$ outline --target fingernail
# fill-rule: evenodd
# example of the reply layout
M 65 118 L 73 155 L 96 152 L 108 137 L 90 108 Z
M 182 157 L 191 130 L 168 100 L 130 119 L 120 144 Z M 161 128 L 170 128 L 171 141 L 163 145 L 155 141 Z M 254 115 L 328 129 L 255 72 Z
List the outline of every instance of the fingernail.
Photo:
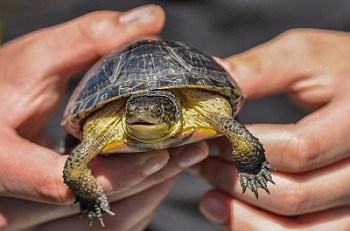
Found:
M 159 13 L 159 7 L 155 5 L 151 5 L 147 6 L 139 7 L 124 13 L 119 19 L 119 22 L 123 24 L 128 24 L 128 26 L 133 26 L 131 27 L 142 25 L 150 24 L 154 22 L 158 19 Z
M 217 224 L 223 224 L 226 222 L 227 218 L 227 208 L 223 202 L 223 201 L 222 201 L 216 198 L 211 197 L 204 199 L 204 200 L 201 204 L 200 211 L 201 209 L 202 214 L 208 218 L 208 219 Z
M 219 145 L 212 143 L 209 145 L 209 152 L 210 156 L 220 156 L 221 150 L 219 146 Z
M 145 162 L 142 167 L 143 171 L 143 174 L 146 176 L 148 176 L 158 171 L 162 168 L 167 164 L 168 160 L 167 156 L 161 155 L 156 156 L 152 157 Z
M 195 148 L 194 148 L 190 146 L 183 149 L 178 156 L 177 159 L 179 166 L 186 168 L 195 164 L 203 160 L 204 156 L 202 153 L 200 153 L 199 149 Z

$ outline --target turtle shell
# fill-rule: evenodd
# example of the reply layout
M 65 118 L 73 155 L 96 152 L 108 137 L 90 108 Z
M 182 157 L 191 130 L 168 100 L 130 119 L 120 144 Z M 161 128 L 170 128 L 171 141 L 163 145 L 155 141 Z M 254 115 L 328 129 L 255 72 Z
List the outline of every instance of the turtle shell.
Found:
M 72 94 L 63 116 L 62 126 L 74 136 L 79 137 L 82 121 L 91 113 L 110 101 L 116 100 L 122 97 L 127 97 L 134 93 L 159 89 L 184 88 L 200 88 L 215 91 L 227 97 L 232 107 L 234 115 L 238 112 L 243 101 L 243 97 L 240 90 L 235 82 L 229 74 L 209 56 L 204 54 L 196 49 L 188 46 L 180 42 L 156 37 L 138 40 L 130 44 L 123 49 L 119 49 L 106 56 L 101 59 L 88 71 Z

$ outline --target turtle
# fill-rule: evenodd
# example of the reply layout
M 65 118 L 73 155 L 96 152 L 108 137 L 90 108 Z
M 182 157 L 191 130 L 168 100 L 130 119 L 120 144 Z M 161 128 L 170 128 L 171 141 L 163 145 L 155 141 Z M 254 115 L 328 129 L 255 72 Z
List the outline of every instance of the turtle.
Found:
M 80 203 L 81 213 L 87 212 L 90 220 L 97 218 L 104 227 L 103 218 L 104 213 L 114 215 L 109 206 L 108 200 L 100 184 L 93 176 L 91 170 L 91 162 L 98 154 L 131 153 L 174 147 L 217 136 L 224 135 L 231 141 L 233 161 L 237 171 L 243 194 L 247 187 L 258 197 L 258 188 L 262 188 L 269 194 L 267 185 L 268 181 L 274 184 L 271 175 L 273 168 L 266 159 L 264 147 L 259 140 L 255 137 L 235 118 L 244 101 L 244 95 L 236 82 L 223 67 L 218 64 L 215 59 L 192 47 L 181 42 L 159 37 L 147 37 L 136 40 L 121 49 L 117 49 L 99 60 L 85 75 L 75 89 L 68 103 L 63 116 L 62 125 L 71 135 L 79 139 L 80 143 L 70 152 L 64 167 L 63 174 L 64 183 L 68 185 L 76 195 L 76 201 Z

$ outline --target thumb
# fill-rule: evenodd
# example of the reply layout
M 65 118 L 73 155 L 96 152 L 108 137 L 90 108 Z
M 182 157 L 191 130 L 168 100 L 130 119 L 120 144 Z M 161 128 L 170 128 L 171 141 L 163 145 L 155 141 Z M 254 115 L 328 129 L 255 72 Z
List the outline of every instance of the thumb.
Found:
M 13 69 L 10 64 L 11 60 L 18 66 L 21 65 L 21 72 L 15 75 L 25 77 L 30 76 L 35 79 L 31 81 L 37 81 L 36 76 L 45 78 L 48 76 L 62 75 L 69 76 L 79 71 L 113 49 L 135 39 L 140 36 L 156 34 L 160 31 L 164 23 L 164 11 L 158 6 L 150 5 L 139 7 L 124 13 L 108 11 L 93 12 L 63 24 L 51 27 L 34 32 L 6 44 L 2 47 L 0 55 L 0 61 L 4 61 L 4 63 L 10 63 L 2 68 L 2 76 L 8 77 L 12 82 L 17 79 L 23 82 L 19 77 L 13 78 Z
M 232 56 L 226 59 L 226 67 L 230 71 L 232 76 L 236 79 L 248 98 L 255 98 L 290 90 L 291 85 L 299 78 L 305 76 L 309 71 L 309 64 L 303 61 L 308 59 L 306 58 L 307 52 L 310 47 L 308 41 L 310 33 L 302 29 L 296 29 L 285 32 L 273 39 L 265 43 L 240 54 Z M 315 30 L 307 30 L 315 32 Z M 318 33 L 314 33 L 316 37 Z
M 20 198 L 43 202 L 54 203 L 68 203 L 72 197 L 62 179 L 62 170 L 65 162 L 66 156 L 60 155 L 49 149 L 39 146 L 24 139 L 17 134 L 12 130 L 5 127 L 0 136 L 0 196 L 7 197 Z

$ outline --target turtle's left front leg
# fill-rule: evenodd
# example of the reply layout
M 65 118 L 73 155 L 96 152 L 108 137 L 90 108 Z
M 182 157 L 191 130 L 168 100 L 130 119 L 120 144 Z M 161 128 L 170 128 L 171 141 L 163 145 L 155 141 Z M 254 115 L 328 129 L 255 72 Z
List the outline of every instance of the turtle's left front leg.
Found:
M 245 192 L 247 187 L 253 192 L 258 199 L 258 193 L 257 189 L 260 187 L 269 193 L 267 186 L 267 180 L 274 184 L 271 175 L 272 166 L 267 162 L 263 146 L 256 137 L 255 137 L 239 122 L 230 117 L 216 113 L 213 117 L 207 118 L 207 122 L 209 123 L 221 133 L 228 137 L 232 144 L 233 150 L 233 154 L 232 152 L 234 162 L 239 174 L 239 180 L 242 187 L 243 193 Z

